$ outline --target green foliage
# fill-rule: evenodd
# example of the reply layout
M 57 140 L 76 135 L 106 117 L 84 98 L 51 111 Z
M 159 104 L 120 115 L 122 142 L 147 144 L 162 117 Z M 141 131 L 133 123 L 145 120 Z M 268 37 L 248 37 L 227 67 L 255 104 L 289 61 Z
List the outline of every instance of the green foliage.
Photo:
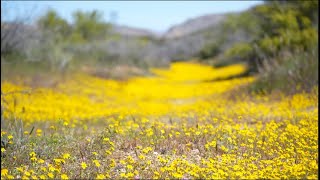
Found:
M 288 31 L 280 36 L 268 37 L 264 38 L 259 41 L 259 47 L 269 56 L 274 56 L 285 50 L 296 51 L 304 51 L 314 46 L 317 42 L 318 36 L 318 31 L 313 28 L 307 28 L 309 29 L 304 29 L 300 31 Z
M 221 51 L 219 56 L 204 52 L 212 52 L 206 49 L 211 46 L 205 46 L 202 58 L 208 58 L 216 56 L 215 61 L 215 66 L 225 65 L 241 61 L 247 63 L 253 72 L 260 72 L 258 80 L 251 88 L 255 90 L 270 90 L 279 89 L 287 92 L 296 91 L 296 87 L 305 90 L 309 90 L 318 83 L 317 75 L 318 73 L 318 62 L 314 47 L 318 47 L 318 1 L 314 0 L 308 1 L 268 1 L 249 10 L 239 14 L 230 14 L 222 25 L 223 30 L 219 36 L 230 37 L 239 32 L 243 35 L 224 51 Z
M 108 24 L 104 22 L 102 17 L 102 13 L 96 11 L 88 12 L 76 11 L 73 15 L 74 20 L 74 24 L 72 25 L 62 18 L 53 10 L 49 10 L 47 13 L 38 20 L 38 24 L 42 33 L 41 41 L 34 47 L 30 49 L 28 55 L 28 59 L 35 61 L 43 61 L 48 63 L 52 70 L 65 71 L 68 66 L 73 59 L 76 58 L 79 53 L 75 53 L 70 47 L 80 44 L 92 42 L 98 39 L 102 40 L 106 39 L 107 35 Z M 98 58 L 100 54 L 96 54 L 98 55 L 89 57 L 90 59 L 94 58 Z
M 317 31 L 312 25 L 317 20 L 313 16 L 314 13 L 318 14 L 318 8 L 314 8 L 313 6 L 318 7 L 318 3 L 315 1 L 303 1 L 303 3 L 299 3 L 285 2 L 279 3 L 275 2 L 268 4 L 259 6 L 253 9 L 253 14 L 260 19 L 260 26 L 266 31 L 256 40 L 261 41 L 260 44 L 263 50 L 270 54 L 270 52 L 275 53 L 288 48 L 294 50 L 299 48 L 300 45 L 303 50 L 310 46 L 310 43 L 316 43 L 312 39 L 317 37 Z M 269 45 L 273 46 L 271 48 L 265 47 Z
M 87 12 L 77 11 L 73 14 L 74 21 L 74 25 L 75 33 L 78 33 L 72 38 L 78 38 L 80 37 L 85 40 L 91 40 L 100 38 L 104 38 L 108 25 L 103 21 L 102 16 L 103 14 L 100 12 L 95 10 L 91 12 Z
M 84 43 L 85 41 L 85 40 L 80 32 L 73 32 L 70 37 L 70 41 L 76 43 Z
M 53 10 L 49 10 L 47 13 L 38 20 L 38 24 L 43 30 L 48 31 L 51 35 L 55 35 L 58 41 L 59 40 L 67 38 L 71 33 L 71 28 L 67 21 L 62 18 Z
M 223 22 L 222 27 L 223 25 L 223 32 L 226 33 L 233 33 L 239 30 L 241 30 L 250 35 L 250 36 L 254 36 L 260 32 L 261 30 L 260 25 L 259 27 L 259 22 L 256 16 L 255 16 L 249 11 L 247 11 L 240 14 L 232 14 L 228 15 L 227 19 Z
M 225 58 L 234 58 L 236 57 L 243 60 L 250 58 L 252 62 L 262 62 L 260 63 L 250 63 L 254 65 L 256 70 L 263 62 L 269 59 L 276 61 L 281 54 L 288 51 L 294 53 L 304 52 L 313 47 L 317 44 L 318 32 L 314 25 L 318 20 L 318 1 L 314 1 L 309 1 L 298 2 L 294 1 L 276 1 L 268 2 L 262 5 L 257 6 L 249 11 L 242 13 L 238 16 L 230 16 L 224 26 L 232 28 L 239 28 L 248 33 L 251 34 L 252 40 L 247 44 L 236 44 L 224 53 Z M 255 26 L 257 30 L 253 30 Z
M 238 59 L 245 60 L 249 58 L 250 58 L 253 53 L 253 49 L 251 45 L 248 43 L 236 43 L 223 54 L 228 58 L 234 58 Z
M 215 42 L 213 43 L 211 43 L 206 45 L 200 50 L 199 55 L 199 56 L 201 59 L 205 59 L 217 56 L 220 52 L 220 44 L 219 44 Z
M 230 62 L 236 62 L 238 58 L 238 60 L 243 59 L 241 60 L 247 59 L 244 51 L 252 51 L 252 47 L 246 46 L 241 46 L 255 38 L 256 38 L 261 31 L 258 19 L 251 12 L 247 11 L 239 14 L 228 14 L 226 18 L 219 27 L 219 33 L 213 37 L 209 37 L 206 39 L 213 39 L 207 43 L 201 50 L 199 56 L 200 58 L 206 60 L 215 57 L 219 57 L 219 64 L 230 64 Z M 243 51 L 241 55 L 234 54 L 238 51 Z M 228 61 L 227 63 L 223 63 L 224 60 Z M 238 45 L 234 45 L 240 42 L 242 42 Z M 227 49 L 232 48 L 229 50 Z M 219 56 L 222 55 L 223 57 Z
M 259 79 L 252 85 L 251 89 L 255 91 L 266 90 L 266 91 L 281 90 L 288 93 L 303 90 L 310 91 L 314 86 L 318 84 L 318 51 L 314 48 L 318 46 L 318 29 L 313 25 L 318 24 L 318 1 L 309 1 L 285 1 L 281 2 L 273 1 L 255 8 L 253 12 L 260 20 L 260 26 L 266 31 L 255 40 L 258 46 L 257 47 L 260 51 L 260 59 L 262 59 L 262 64 L 261 73 Z
M 304 16 L 308 19 L 312 21 L 310 22 L 314 25 L 318 24 L 318 7 L 319 3 L 318 0 L 309 0 L 307 1 L 286 1 L 286 3 L 298 12 L 301 19 L 303 15 Z
M 66 42 L 67 40 L 71 40 L 71 42 L 81 43 L 92 40 L 97 39 L 105 39 L 107 30 L 109 27 L 109 25 L 103 21 L 102 13 L 95 10 L 91 12 L 87 12 L 77 11 L 73 14 L 74 26 L 69 25 L 67 21 L 62 18 L 53 10 L 49 10 L 47 13 L 38 20 L 38 24 L 41 28 L 47 32 L 47 35 L 54 36 L 56 41 L 62 41 Z

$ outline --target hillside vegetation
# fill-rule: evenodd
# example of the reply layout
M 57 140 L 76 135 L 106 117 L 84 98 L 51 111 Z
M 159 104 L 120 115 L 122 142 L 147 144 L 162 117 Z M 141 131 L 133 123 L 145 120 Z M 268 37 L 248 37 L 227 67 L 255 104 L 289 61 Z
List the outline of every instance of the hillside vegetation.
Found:
M 318 84 L 318 1 L 271 1 L 253 8 L 237 15 L 230 15 L 228 19 L 224 22 L 224 34 L 218 39 L 204 46 L 199 55 L 202 59 L 215 58 L 213 65 L 220 66 L 240 62 L 246 62 L 249 66 L 251 72 L 258 72 L 260 77 L 258 81 L 252 87 L 253 90 L 263 91 L 264 90 L 270 91 L 275 89 L 279 89 L 288 92 L 292 92 L 291 90 L 298 86 L 300 90 L 310 90 L 313 86 Z M 238 34 L 242 39 L 233 40 L 228 49 L 221 49 L 222 45 L 227 42 L 226 37 L 230 39 L 229 34 Z

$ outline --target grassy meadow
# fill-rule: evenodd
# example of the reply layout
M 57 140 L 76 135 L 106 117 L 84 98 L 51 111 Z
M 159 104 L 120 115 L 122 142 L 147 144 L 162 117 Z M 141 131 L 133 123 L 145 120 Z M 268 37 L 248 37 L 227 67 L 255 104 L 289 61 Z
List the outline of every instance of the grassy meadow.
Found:
M 121 179 L 125 178 L 132 179 L 254 179 L 260 178 L 275 179 L 318 179 L 318 89 L 316 85 L 310 93 L 302 92 L 290 95 L 279 92 L 271 94 L 249 93 L 242 90 L 245 86 L 257 80 L 255 76 L 232 78 L 246 71 L 247 67 L 242 64 L 238 64 L 217 68 L 193 62 L 177 62 L 171 64 L 170 68 L 151 68 L 152 76 L 138 76 L 123 80 L 106 79 L 84 73 L 76 73 L 52 87 L 34 87 L 25 85 L 21 79 L 14 82 L 4 80 L 1 84 L 2 123 L 1 132 L 1 179 Z

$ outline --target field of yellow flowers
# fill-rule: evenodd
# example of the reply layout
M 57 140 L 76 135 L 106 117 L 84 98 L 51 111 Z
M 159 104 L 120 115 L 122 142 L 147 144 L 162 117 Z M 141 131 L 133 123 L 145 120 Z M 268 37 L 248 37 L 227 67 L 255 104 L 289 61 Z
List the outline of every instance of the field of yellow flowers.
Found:
M 99 179 L 116 178 L 153 179 L 176 178 L 180 179 L 201 178 L 209 179 L 242 178 L 250 179 L 263 178 L 297 178 L 318 179 L 318 86 L 310 93 L 301 93 L 289 96 L 281 94 L 271 95 L 240 93 L 239 88 L 254 81 L 255 77 L 245 77 L 226 80 L 222 79 L 240 74 L 246 71 L 246 67 L 240 64 L 219 68 L 188 62 L 172 63 L 170 69 L 151 69 L 154 75 L 146 77 L 133 77 L 125 81 L 119 81 L 100 78 L 81 73 L 76 74 L 52 88 L 32 88 L 17 82 L 13 83 L 6 81 L 1 83 L 2 126 L 1 131 L 1 179 L 54 179 L 94 178 Z

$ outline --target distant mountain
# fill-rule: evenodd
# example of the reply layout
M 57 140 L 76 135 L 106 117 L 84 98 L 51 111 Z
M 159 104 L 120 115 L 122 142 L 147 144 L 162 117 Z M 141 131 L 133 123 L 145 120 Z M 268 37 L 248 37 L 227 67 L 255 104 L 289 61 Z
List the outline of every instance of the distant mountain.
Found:
M 180 24 L 174 26 L 169 29 L 163 36 L 166 39 L 178 38 L 195 32 L 211 27 L 212 27 L 219 24 L 226 16 L 225 14 L 209 14 L 211 15 L 206 15 L 190 19 Z
M 139 28 L 130 27 L 126 26 L 118 25 L 113 25 L 112 28 L 112 32 L 125 36 L 143 37 L 146 36 L 156 36 L 156 34 L 151 31 L 145 29 Z
M 226 14 L 208 14 L 210 15 L 206 15 L 190 19 L 180 24 L 175 25 L 173 26 L 167 31 L 160 36 L 160 35 L 149 30 L 140 28 L 128 27 L 130 26 L 114 25 L 113 28 L 113 32 L 121 35 L 128 36 L 140 37 L 147 36 L 157 38 L 169 39 L 173 39 L 185 36 L 208 28 L 211 27 L 218 25 L 226 16 Z
M 122 54 L 126 51 L 123 49 L 128 49 L 132 50 L 135 49 L 149 58 L 156 59 L 164 58 L 166 61 L 171 60 L 175 61 L 188 59 L 197 56 L 200 51 L 206 44 L 217 43 L 217 42 L 221 43 L 221 50 L 226 49 L 234 41 L 235 37 L 238 37 L 238 34 L 229 34 L 225 40 L 222 36 L 223 30 L 222 24 L 230 13 L 224 14 L 209 14 L 187 20 L 179 24 L 173 26 L 167 31 L 161 35 L 148 30 L 138 28 L 134 28 L 126 26 L 114 26 L 112 31 L 130 39 L 131 44 L 127 41 L 114 43 L 109 49 L 116 47 L 116 43 L 121 44 L 126 48 L 120 48 L 120 46 L 110 51 L 114 53 Z M 151 38 L 147 45 L 143 47 L 139 47 L 138 43 L 135 39 L 147 36 Z M 137 59 L 143 59 L 141 56 Z M 133 46 L 129 47 L 129 44 Z M 137 43 L 132 43 L 136 41 Z

